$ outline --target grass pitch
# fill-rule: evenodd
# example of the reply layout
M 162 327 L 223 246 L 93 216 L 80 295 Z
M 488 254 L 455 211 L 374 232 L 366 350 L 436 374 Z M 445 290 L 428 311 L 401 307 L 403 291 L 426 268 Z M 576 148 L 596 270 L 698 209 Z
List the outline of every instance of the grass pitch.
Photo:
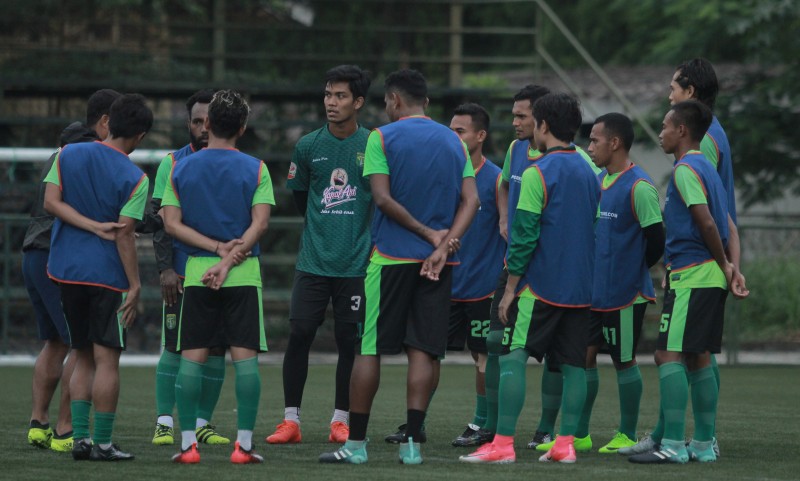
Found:
M 135 461 L 126 463 L 73 462 L 71 456 L 31 447 L 26 442 L 32 367 L 1 367 L 0 421 L 12 430 L 0 439 L 0 479 L 19 480 L 229 480 L 410 480 L 519 480 L 535 477 L 568 479 L 572 481 L 614 479 L 797 480 L 800 475 L 797 400 L 800 396 L 797 367 L 722 367 L 722 388 L 717 430 L 723 456 L 715 463 L 678 466 L 635 466 L 619 455 L 600 455 L 595 450 L 610 439 L 616 427 L 618 406 L 615 375 L 611 367 L 600 367 L 601 384 L 592 420 L 593 453 L 578 454 L 578 463 L 572 466 L 537 463 L 537 454 L 524 448 L 536 425 L 540 411 L 539 388 L 541 366 L 529 363 L 526 404 L 518 425 L 516 464 L 499 466 L 465 465 L 456 459 L 469 449 L 450 447 L 450 441 L 463 431 L 474 410 L 473 367 L 444 364 L 441 382 L 427 419 L 428 442 L 422 446 L 423 466 L 402 466 L 397 461 L 397 446 L 384 443 L 383 438 L 405 420 L 405 366 L 383 366 L 381 387 L 376 398 L 369 427 L 368 465 L 319 465 L 317 455 L 337 447 L 326 442 L 332 409 L 334 366 L 311 366 L 302 411 L 303 442 L 299 445 L 269 446 L 262 440 L 282 418 L 283 406 L 280 366 L 262 365 L 262 396 L 254 440 L 258 452 L 266 457 L 263 465 L 233 466 L 228 462 L 231 446 L 201 446 L 202 463 L 194 466 L 175 465 L 169 461 L 179 446 L 156 447 L 150 443 L 155 420 L 154 367 L 122 367 L 122 388 L 113 440 L 137 456 Z M 641 433 L 655 426 L 658 398 L 657 372 L 655 366 L 643 366 L 644 391 L 639 428 Z M 235 401 L 231 365 L 213 421 L 220 432 L 235 439 Z M 54 422 L 58 413 L 51 409 L 51 418 Z M 691 432 L 691 414 L 686 425 Z

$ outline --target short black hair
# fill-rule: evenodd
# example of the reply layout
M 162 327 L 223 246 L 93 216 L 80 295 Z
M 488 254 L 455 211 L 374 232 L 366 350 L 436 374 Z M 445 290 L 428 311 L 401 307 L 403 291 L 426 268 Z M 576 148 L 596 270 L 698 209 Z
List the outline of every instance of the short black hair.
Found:
M 203 89 L 196 92 L 187 100 L 186 104 L 187 112 L 190 117 L 193 106 L 197 103 L 210 103 L 212 99 L 215 92 L 213 89 Z
M 670 109 L 673 111 L 672 120 L 674 126 L 685 125 L 689 131 L 690 137 L 693 141 L 701 142 L 713 120 L 713 115 L 709 107 L 703 103 L 693 99 L 674 104 Z
M 153 122 L 153 114 L 150 108 L 146 104 L 145 97 L 140 94 L 122 94 L 110 107 L 109 118 L 109 130 L 112 137 L 119 138 L 133 138 L 143 133 L 147 133 L 151 129 Z
M 582 122 L 582 117 L 579 101 L 574 97 L 565 93 L 550 93 L 538 99 L 533 106 L 533 116 L 537 123 L 545 121 L 554 137 L 559 140 L 570 143 L 574 140 L 576 133 L 581 126 Z
M 719 91 L 719 86 L 717 77 L 711 62 L 704 58 L 696 58 L 691 60 L 686 61 L 678 66 L 675 71 L 680 73 L 675 79 L 676 83 L 684 89 L 686 89 L 690 86 L 694 87 L 697 100 L 705 104 L 708 108 L 713 110 L 716 98 Z
M 98 122 L 103 115 L 108 115 L 110 111 L 111 105 L 123 94 L 111 89 L 102 89 L 93 93 L 88 100 L 86 114 L 86 125 L 91 128 Z
M 516 93 L 513 98 L 515 102 L 523 100 L 529 100 L 532 107 L 535 102 L 540 98 L 550 93 L 550 90 L 546 87 L 533 84 L 528 84 Z
M 214 95 L 212 100 L 209 105 L 208 114 L 210 125 L 210 129 L 214 136 L 219 138 L 228 139 L 233 138 L 241 128 L 246 125 L 250 112 L 250 108 L 247 102 L 241 94 L 233 90 L 219 90 Z
M 594 122 L 595 125 L 602 123 L 604 131 L 608 137 L 619 137 L 622 141 L 625 151 L 630 151 L 634 140 L 634 131 L 632 122 L 628 117 L 620 113 L 607 113 L 597 118 Z
M 339 65 L 327 71 L 325 75 L 325 85 L 340 82 L 347 82 L 354 99 L 361 97 L 366 98 L 371 82 L 368 71 L 363 70 L 359 67 L 355 65 Z
M 465 103 L 458 106 L 454 111 L 454 115 L 466 115 L 470 116 L 473 124 L 477 130 L 483 130 L 488 133 L 490 126 L 490 116 L 484 107 L 476 103 Z
M 420 105 L 424 104 L 427 98 L 427 83 L 422 73 L 416 70 L 410 69 L 403 69 L 391 73 L 386 77 L 384 85 L 386 93 L 394 92 L 406 97 L 406 100 L 415 105 Z

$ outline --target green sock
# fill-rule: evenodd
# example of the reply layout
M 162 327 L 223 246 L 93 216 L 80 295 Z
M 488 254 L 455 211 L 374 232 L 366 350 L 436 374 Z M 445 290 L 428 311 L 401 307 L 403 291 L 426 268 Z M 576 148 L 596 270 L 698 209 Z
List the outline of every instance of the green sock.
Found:
M 198 403 L 197 413 L 197 417 L 210 421 L 215 408 L 220 396 L 225 376 L 225 356 L 209 356 L 203 368 L 201 391 Z
M 599 375 L 596 368 L 585 368 L 586 384 L 586 398 L 582 410 L 581 415 L 575 434 L 576 437 L 583 438 L 589 435 L 589 427 L 593 406 L 596 399 L 599 387 Z
M 498 422 L 496 434 L 506 436 L 513 436 L 515 433 L 517 421 L 524 405 L 526 389 L 526 377 L 525 372 L 527 360 L 529 356 L 525 349 L 516 349 L 508 354 L 500 356 L 500 376 L 498 412 Z
M 499 381 L 499 358 L 502 345 L 503 330 L 495 330 L 489 332 L 486 341 L 488 355 L 485 376 L 485 384 L 487 408 L 487 413 L 486 420 L 482 427 L 487 430 L 495 433 L 497 429 L 498 397 Z
M 549 365 L 549 361 L 545 358 L 544 369 L 541 382 L 541 393 L 542 413 L 537 431 L 555 434 L 555 424 L 562 402 L 563 380 L 563 372 L 550 372 Z
M 203 367 L 203 364 L 189 360 L 184 357 L 181 360 L 179 371 L 175 382 L 176 400 L 180 429 L 183 431 L 194 431 L 196 427 L 197 411 L 198 399 L 201 391 Z
M 714 430 L 718 397 L 718 388 L 712 367 L 711 366 L 689 373 L 689 380 L 691 387 L 691 395 L 695 426 L 694 439 L 701 442 L 711 441 L 714 435 Z
M 713 370 L 716 381 L 718 394 L 719 396 L 720 388 L 720 373 L 719 368 L 715 354 L 712 353 L 710 356 L 711 362 L 711 366 Z M 716 415 L 714 419 L 714 424 L 712 428 L 712 437 L 716 437 Z
M 574 435 L 577 433 L 578 426 L 587 396 L 587 388 L 586 369 L 582 367 L 573 366 L 565 364 L 561 366 L 563 377 L 563 390 L 561 410 L 562 414 L 559 435 L 565 436 Z
M 254 430 L 261 390 L 261 384 L 258 365 L 258 358 L 255 356 L 251 358 L 234 362 L 236 380 L 235 387 L 237 403 L 237 430 Z
M 82 400 L 72 400 L 70 404 L 71 410 L 73 433 L 73 439 L 86 439 L 90 438 L 89 425 L 89 417 L 92 404 L 90 401 Z
M 676 362 L 668 362 L 659 366 L 661 404 L 664 416 L 664 431 L 662 439 L 678 440 L 684 439 L 685 425 L 685 417 L 688 399 L 688 381 L 683 364 Z
M 487 400 L 485 395 L 476 395 L 476 406 L 474 415 L 473 420 L 473 424 L 481 426 L 486 422 L 487 418 Z
M 94 444 L 110 444 L 112 436 L 114 420 L 115 420 L 115 412 L 99 412 L 95 411 L 94 417 L 95 421 L 95 426 L 93 440 Z
M 172 415 L 175 404 L 175 384 L 180 364 L 181 355 L 165 350 L 161 354 L 156 371 L 156 387 L 155 391 L 157 415 Z
M 617 371 L 618 390 L 620 402 L 620 424 L 618 430 L 632 440 L 636 440 L 636 434 L 640 407 L 640 403 L 643 391 L 643 385 L 641 373 L 638 364 L 623 370 Z

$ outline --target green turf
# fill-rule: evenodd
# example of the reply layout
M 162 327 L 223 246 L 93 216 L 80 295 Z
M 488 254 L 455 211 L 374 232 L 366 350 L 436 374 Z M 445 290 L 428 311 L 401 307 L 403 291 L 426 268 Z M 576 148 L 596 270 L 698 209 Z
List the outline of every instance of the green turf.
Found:
M 718 431 L 723 457 L 714 465 L 658 466 L 636 466 L 617 455 L 579 454 L 578 463 L 570 466 L 537 463 L 535 453 L 524 448 L 538 420 L 540 366 L 528 365 L 528 397 L 518 428 L 516 465 L 480 466 L 460 464 L 456 458 L 469 449 L 450 447 L 450 441 L 463 430 L 465 423 L 471 420 L 474 404 L 472 367 L 443 365 L 442 380 L 427 421 L 428 443 L 422 446 L 423 466 L 402 466 L 397 463 L 397 447 L 383 443 L 383 437 L 405 419 L 404 366 L 385 366 L 369 429 L 369 464 L 361 466 L 320 465 L 316 456 L 335 447 L 327 442 L 327 429 L 332 407 L 334 366 L 311 366 L 303 409 L 303 444 L 290 446 L 266 446 L 263 439 L 281 419 L 283 408 L 279 366 L 262 366 L 263 390 L 255 436 L 258 451 L 267 459 L 263 466 L 233 466 L 228 462 L 229 446 L 202 446 L 202 464 L 194 466 L 173 465 L 169 460 L 177 447 L 156 447 L 150 444 L 154 422 L 154 368 L 122 368 L 122 390 L 113 440 L 137 456 L 133 463 L 75 463 L 70 456 L 37 449 L 26 445 L 26 429 L 29 416 L 31 367 L 1 367 L 0 421 L 11 430 L 0 439 L 0 479 L 27 480 L 137 480 L 150 479 L 241 480 L 328 479 L 340 481 L 361 480 L 520 480 L 542 475 L 551 479 L 590 480 L 614 479 L 797 480 L 800 473 L 797 404 L 800 393 L 797 367 L 723 367 Z M 601 385 L 593 417 L 592 432 L 597 448 L 609 440 L 617 424 L 616 379 L 612 369 L 600 367 Z M 235 402 L 231 367 L 213 420 L 220 432 L 235 438 Z M 657 412 L 657 375 L 653 365 L 641 368 L 646 381 L 639 432 L 652 428 Z

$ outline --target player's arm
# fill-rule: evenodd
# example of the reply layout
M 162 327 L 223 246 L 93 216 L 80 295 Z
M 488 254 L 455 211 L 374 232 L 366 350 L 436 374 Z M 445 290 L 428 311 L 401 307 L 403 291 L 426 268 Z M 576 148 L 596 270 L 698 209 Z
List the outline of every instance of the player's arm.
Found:
M 439 274 L 446 263 L 449 249 L 453 240 L 457 243 L 469 227 L 480 205 L 474 173 L 469 159 L 466 164 L 471 175 L 462 177 L 461 200 L 452 225 L 434 251 L 425 260 L 421 268 L 420 275 L 424 276 L 431 280 L 438 280 Z
M 186 244 L 218 255 L 222 252 L 227 253 L 236 244 L 242 241 L 238 239 L 230 240 L 224 243 L 206 236 L 194 229 L 186 225 L 182 221 L 182 211 L 179 199 L 175 192 L 172 182 L 168 182 L 165 188 L 164 197 L 162 200 L 162 209 L 166 233 L 172 237 Z
M 130 327 L 134 322 L 141 291 L 141 285 L 139 276 L 138 263 L 135 241 L 135 228 L 138 220 L 143 218 L 149 187 L 149 181 L 146 175 L 142 175 L 139 183 L 127 202 L 122 208 L 119 215 L 119 223 L 125 225 L 120 230 L 115 240 L 118 253 L 129 284 L 129 289 L 122 304 L 118 310 L 121 315 L 121 322 L 124 327 Z
M 393 198 L 391 194 L 389 175 L 376 173 L 370 175 L 370 184 L 375 204 L 386 216 L 392 219 L 406 229 L 421 237 L 437 248 L 443 237 L 443 233 L 434 230 L 421 223 L 404 207 Z
M 499 234 L 508 242 L 508 208 L 509 184 L 506 180 L 500 179 L 498 187 L 498 195 L 497 204 L 499 216 Z
M 633 190 L 633 198 L 634 212 L 639 222 L 645 241 L 645 261 L 648 268 L 656 264 L 662 256 L 665 248 L 665 236 L 659 202 L 658 193 L 654 186 L 647 181 L 641 180 L 636 183 Z
M 156 174 L 152 196 L 149 207 L 145 212 L 142 220 L 137 226 L 136 231 L 140 233 L 155 233 L 164 229 L 163 224 L 163 220 L 159 213 L 165 185 L 170 175 L 173 162 L 173 157 L 171 153 L 164 157 L 160 163 Z M 171 266 L 171 258 L 168 265 Z
M 77 228 L 85 230 L 107 240 L 114 240 L 118 230 L 124 226 L 117 222 L 98 222 L 81 214 L 63 200 L 59 172 L 59 158 L 57 158 L 44 180 L 46 184 L 44 202 L 44 208 L 47 213 L 56 217 L 62 221 Z
M 731 291 L 738 300 L 745 297 L 750 293 L 746 286 L 746 280 L 740 269 L 740 239 L 738 233 L 738 229 L 730 214 L 728 216 L 728 224 L 729 232 L 728 241 L 726 249 L 726 254 L 735 268 L 731 283 Z
M 293 190 L 293 198 L 297 209 L 301 216 L 305 216 L 306 215 L 309 192 L 307 191 Z
M 310 169 L 311 162 L 309 158 L 307 137 L 303 137 L 297 144 L 294 149 L 287 178 L 287 187 L 293 191 L 293 199 L 300 215 L 305 217 L 309 195 L 310 181 L 311 176 Z
M 240 243 L 236 244 L 226 253 L 222 253 L 220 262 L 208 269 L 201 279 L 204 284 L 213 289 L 218 289 L 222 287 L 229 271 L 246 257 L 259 240 L 267 232 L 271 210 L 271 206 L 275 204 L 274 195 L 271 180 L 266 166 L 262 163 L 261 167 L 260 180 L 253 199 L 251 209 L 251 223 L 242 235 Z
M 497 203 L 499 216 L 499 231 L 501 236 L 508 242 L 508 207 L 509 185 L 510 177 L 511 157 L 512 149 L 516 140 L 512 142 L 507 150 L 498 187 L 498 199 Z
M 539 169 L 534 167 L 526 170 L 522 178 L 520 198 L 512 225 L 512 241 L 509 247 L 507 262 L 509 275 L 505 290 L 499 306 L 499 313 L 500 319 L 504 324 L 508 322 L 508 310 L 516 294 L 517 288 L 522 275 L 527 271 L 528 265 L 538 244 L 541 224 L 541 216 L 544 206 L 544 183 Z
M 688 208 L 693 222 L 700 234 L 706 247 L 724 274 L 730 288 L 731 280 L 735 268 L 728 258 L 720 234 L 713 217 L 710 212 L 707 199 L 701 181 L 692 169 L 684 165 L 678 165 L 674 172 L 674 181 L 683 201 Z
M 136 315 L 136 311 L 141 291 L 141 287 L 139 275 L 137 255 L 135 243 L 135 228 L 136 222 L 133 218 L 121 215 L 118 222 L 124 226 L 119 231 L 115 240 L 118 253 L 122 263 L 129 285 L 129 289 L 126 295 L 123 303 L 117 311 L 122 314 L 121 321 L 124 327 L 130 327 L 134 322 Z

